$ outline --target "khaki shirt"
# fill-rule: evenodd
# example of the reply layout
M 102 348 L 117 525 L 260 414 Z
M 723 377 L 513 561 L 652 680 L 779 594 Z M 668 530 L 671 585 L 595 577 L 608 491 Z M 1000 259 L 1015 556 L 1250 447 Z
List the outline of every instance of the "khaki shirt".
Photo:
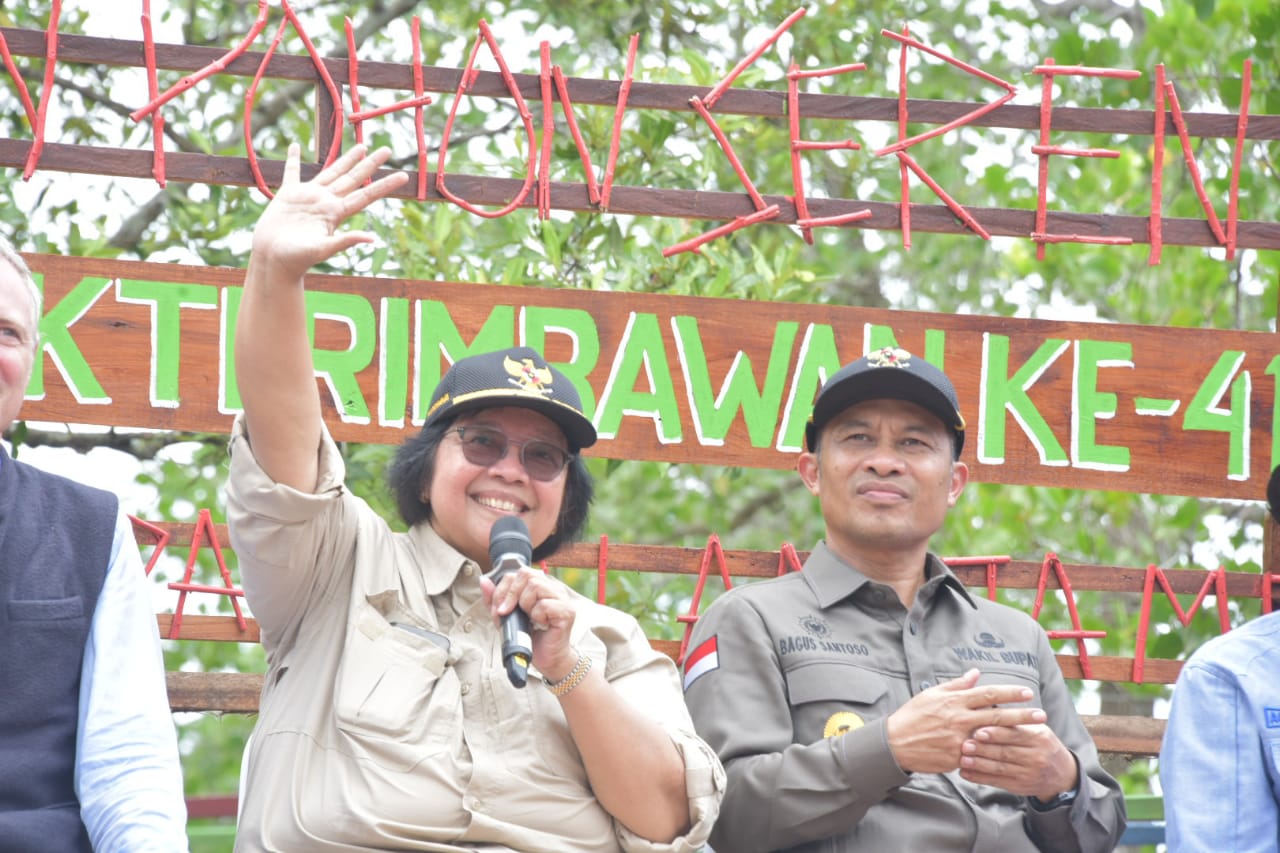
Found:
M 1024 612 L 971 595 L 938 558 L 928 557 L 928 577 L 909 612 L 891 587 L 871 581 L 820 543 L 799 573 L 736 588 L 713 603 L 696 623 L 686 662 L 686 699 L 699 733 L 719 752 L 728 776 L 728 790 L 710 843 L 721 853 L 786 850 L 831 853 L 975 851 L 1110 851 L 1125 827 L 1123 799 L 1117 782 L 1100 767 L 1095 746 L 1081 723 L 1044 630 Z M 1049 725 L 1080 763 L 1081 783 L 1076 801 L 1044 812 L 1034 811 L 1025 797 L 963 780 L 958 774 L 909 774 L 899 769 L 888 745 L 885 719 L 915 694 L 977 666 L 982 672 L 980 683 L 1028 686 L 1035 694 L 1030 703 L 1047 711 Z
M 511 687 L 501 662 L 501 636 L 492 623 L 478 583 L 482 569 L 445 544 L 427 523 L 399 534 L 343 487 L 344 465 L 330 437 L 322 441 L 317 493 L 307 494 L 273 483 L 256 464 L 239 420 L 233 432 L 227 515 L 248 601 L 259 623 L 268 663 L 259 719 L 250 743 L 236 851 L 328 851 L 672 851 L 696 851 L 708 836 L 725 783 L 715 754 L 694 735 L 673 662 L 652 648 L 633 617 L 578 596 L 573 641 L 623 696 L 655 718 L 668 733 L 685 760 L 691 831 L 668 845 L 644 841 L 613 820 L 592 795 L 582 761 L 558 703 L 532 666 L 525 689 Z

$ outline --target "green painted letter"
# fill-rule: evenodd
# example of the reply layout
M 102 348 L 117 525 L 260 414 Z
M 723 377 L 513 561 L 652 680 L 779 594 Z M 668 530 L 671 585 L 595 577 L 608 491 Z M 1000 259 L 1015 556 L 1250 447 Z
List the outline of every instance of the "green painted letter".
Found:
M 587 311 L 580 309 L 534 306 L 527 306 L 521 311 L 522 338 L 527 345 L 546 356 L 546 338 L 554 333 L 571 339 L 573 354 L 569 362 L 553 362 L 573 383 L 581 398 L 584 413 L 591 419 L 595 411 L 595 394 L 587 378 L 599 362 L 600 344 L 598 331 L 595 321 Z
M 778 419 L 790 356 L 798 325 L 792 321 L 777 324 L 762 393 L 757 384 L 749 357 L 739 350 L 718 392 L 714 394 L 696 317 L 678 316 L 672 318 L 672 325 L 688 390 L 690 407 L 698 440 L 702 445 L 721 446 L 740 408 L 753 447 L 770 446 Z
M 116 294 L 119 301 L 151 305 L 151 335 L 150 400 L 153 407 L 177 408 L 180 403 L 179 371 L 181 356 L 181 308 L 216 309 L 218 300 L 218 289 L 211 285 L 149 281 L 120 280 Z
M 679 443 L 683 438 L 677 401 L 658 323 L 655 315 L 631 313 L 595 416 L 595 424 L 601 439 L 616 437 L 623 415 L 647 417 L 653 420 L 659 441 L 664 444 Z M 637 390 L 636 385 L 643 370 L 650 391 Z
M 1130 467 L 1129 448 L 1096 444 L 1096 419 L 1114 419 L 1117 407 L 1116 394 L 1099 391 L 1097 387 L 1098 369 L 1104 367 L 1132 367 L 1132 349 L 1129 343 L 1082 340 L 1076 343 L 1076 372 L 1072 413 L 1072 453 L 1074 466 L 1088 469 L 1110 471 L 1127 471 Z
M 1026 393 L 1043 373 L 1070 346 L 1066 340 L 1047 339 L 1033 355 L 1013 376 L 1009 376 L 1009 337 L 986 333 L 984 338 L 978 433 L 981 439 L 977 448 L 978 459 L 985 464 L 1003 464 L 1005 456 L 1005 409 L 1014 415 L 1037 450 L 1042 464 L 1053 466 L 1066 466 L 1070 460 L 1050 428 Z

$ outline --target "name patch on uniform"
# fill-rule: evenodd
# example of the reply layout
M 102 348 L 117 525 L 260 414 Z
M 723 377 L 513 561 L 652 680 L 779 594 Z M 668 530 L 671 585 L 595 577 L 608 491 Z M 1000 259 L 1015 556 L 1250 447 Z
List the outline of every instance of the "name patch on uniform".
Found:
M 987 649 L 961 646 L 952 648 L 959 660 L 966 662 L 983 662 L 1011 664 L 1025 666 L 1032 668 L 1039 668 L 1038 655 L 1020 651 Z
M 811 651 L 821 651 L 854 656 L 869 656 L 869 648 L 865 644 L 844 642 L 816 638 L 812 636 L 798 635 L 779 637 L 778 644 L 779 654 L 783 656 L 796 653 Z
M 686 692 L 700 676 L 719 668 L 717 636 L 713 635 L 693 650 L 686 658 L 683 688 Z
M 1265 724 L 1266 728 L 1271 729 L 1280 728 L 1280 708 L 1274 707 L 1265 707 L 1264 712 Z

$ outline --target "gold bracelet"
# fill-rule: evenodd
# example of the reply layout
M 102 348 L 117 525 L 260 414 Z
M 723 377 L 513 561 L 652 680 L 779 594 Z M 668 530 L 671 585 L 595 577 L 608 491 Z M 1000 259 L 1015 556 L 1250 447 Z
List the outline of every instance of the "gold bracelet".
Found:
M 545 682 L 547 687 L 554 696 L 561 698 L 577 687 L 585 678 L 591 668 L 592 662 L 590 657 L 578 652 L 578 659 L 574 666 L 566 676 L 560 680 L 555 682 L 549 681 Z

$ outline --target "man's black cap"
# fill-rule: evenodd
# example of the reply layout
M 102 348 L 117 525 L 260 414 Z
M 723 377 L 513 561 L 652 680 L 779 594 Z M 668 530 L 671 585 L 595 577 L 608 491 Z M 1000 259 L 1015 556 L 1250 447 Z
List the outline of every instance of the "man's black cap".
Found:
M 954 430 L 954 455 L 958 460 L 963 447 L 965 435 L 965 421 L 959 410 L 958 399 L 953 385 L 945 374 L 928 362 L 900 348 L 885 347 L 873 351 L 843 367 L 824 384 L 816 399 L 812 416 L 806 426 L 806 445 L 810 451 L 816 450 L 818 433 L 833 417 L 854 404 L 873 399 L 898 399 L 918 404 L 933 413 L 948 427 Z
M 549 365 L 537 351 L 528 347 L 516 347 L 461 358 L 451 366 L 434 391 L 424 426 L 477 409 L 508 406 L 528 408 L 547 416 L 561 428 L 574 452 L 594 444 L 597 438 L 596 430 L 584 413 L 577 389 L 564 373 Z

